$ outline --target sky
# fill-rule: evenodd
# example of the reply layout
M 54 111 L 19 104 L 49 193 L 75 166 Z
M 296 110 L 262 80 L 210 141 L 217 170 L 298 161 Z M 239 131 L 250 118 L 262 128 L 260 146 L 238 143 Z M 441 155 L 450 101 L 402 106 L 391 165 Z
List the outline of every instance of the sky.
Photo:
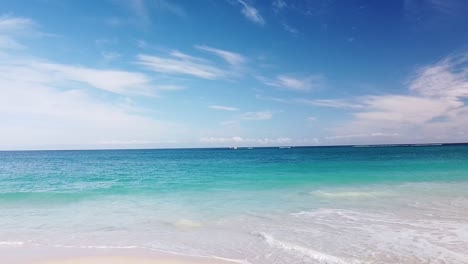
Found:
M 2 0 L 0 4 L 0 149 L 79 149 L 280 146 L 468 142 L 468 5 L 468 1 L 459 0 L 344 1 L 322 0 L 307 1 L 265 0 L 101 0 L 97 1 L 57 0 Z

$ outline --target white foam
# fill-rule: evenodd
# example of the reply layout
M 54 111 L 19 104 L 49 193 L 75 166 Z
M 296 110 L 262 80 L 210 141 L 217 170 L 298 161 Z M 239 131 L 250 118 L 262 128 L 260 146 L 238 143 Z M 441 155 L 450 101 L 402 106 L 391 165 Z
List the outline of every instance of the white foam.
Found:
M 385 197 L 392 196 L 392 193 L 388 192 L 365 191 L 342 191 L 328 192 L 320 190 L 316 191 L 314 191 L 310 193 L 314 195 L 322 198 L 343 199 L 364 199 L 368 198 Z
M 433 217 L 427 217 L 423 210 L 415 211 L 403 211 L 396 213 L 361 210 L 331 209 L 327 208 L 310 211 L 302 211 L 291 215 L 322 234 L 316 237 L 321 237 L 323 243 L 332 243 L 337 250 L 351 253 L 358 258 L 379 263 L 392 263 L 396 258 L 402 263 L 432 263 L 434 259 L 439 263 L 468 263 L 467 246 L 468 239 L 467 218 L 449 218 L 440 213 Z M 353 251 L 349 251 L 349 245 L 353 246 Z M 432 207 L 429 211 L 433 211 Z
M 268 234 L 262 233 L 257 234 L 262 237 L 265 241 L 265 242 L 271 246 L 279 248 L 285 251 L 290 251 L 294 252 L 299 253 L 312 259 L 316 261 L 321 264 L 344 264 L 361 263 L 354 260 L 346 259 L 341 259 L 341 258 L 324 253 L 308 248 L 288 242 L 284 242 L 276 239 L 272 236 Z
M 19 247 L 23 246 L 25 243 L 26 242 L 16 241 L 0 241 L 0 246 L 4 246 Z

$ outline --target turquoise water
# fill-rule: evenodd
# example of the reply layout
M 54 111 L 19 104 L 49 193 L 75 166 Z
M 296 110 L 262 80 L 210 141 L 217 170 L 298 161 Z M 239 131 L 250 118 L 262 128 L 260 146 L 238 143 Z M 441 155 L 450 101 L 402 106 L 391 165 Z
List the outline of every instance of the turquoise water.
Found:
M 193 255 L 225 258 L 245 263 L 468 263 L 468 145 L 445 145 L 441 146 L 395 147 L 348 147 L 225 149 L 130 150 L 68 151 L 34 151 L 0 152 L 0 247 L 34 246 L 143 248 Z

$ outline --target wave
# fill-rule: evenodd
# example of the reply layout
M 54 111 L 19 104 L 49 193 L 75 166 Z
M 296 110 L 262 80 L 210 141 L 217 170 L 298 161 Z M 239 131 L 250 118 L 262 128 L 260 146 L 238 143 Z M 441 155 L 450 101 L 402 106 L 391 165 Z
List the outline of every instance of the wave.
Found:
M 19 247 L 24 245 L 25 243 L 21 241 L 0 241 L 0 246 L 4 246 Z
M 198 222 L 188 219 L 181 219 L 172 224 L 179 228 L 197 228 L 202 227 L 202 224 Z
M 355 260 L 348 259 L 344 259 L 328 254 L 324 253 L 308 248 L 288 242 L 281 241 L 276 239 L 272 236 L 268 234 L 264 233 L 257 233 L 257 235 L 261 237 L 268 245 L 281 249 L 285 251 L 298 253 L 304 256 L 308 257 L 321 264 L 355 264 L 362 263 Z
M 364 191 L 347 191 L 327 192 L 319 190 L 318 191 L 314 191 L 310 193 L 314 195 L 323 198 L 344 198 L 349 199 L 347 198 L 358 199 L 371 198 L 382 197 L 386 197 L 393 196 L 393 194 L 389 192 Z

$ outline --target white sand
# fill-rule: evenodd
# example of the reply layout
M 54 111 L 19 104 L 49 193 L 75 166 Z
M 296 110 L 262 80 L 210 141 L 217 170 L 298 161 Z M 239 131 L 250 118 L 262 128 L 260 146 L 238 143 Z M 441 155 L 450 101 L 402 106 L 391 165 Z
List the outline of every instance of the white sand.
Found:
M 123 257 L 115 256 L 94 256 L 92 257 L 80 257 L 74 258 L 56 259 L 36 262 L 30 264 L 226 264 L 231 262 L 220 261 L 216 260 L 196 258 L 176 257 L 170 257 L 172 258 L 164 257 L 137 257 L 121 256 Z
M 43 247 L 30 247 L 0 248 L 0 263 L 3 264 L 236 264 L 233 262 L 210 258 L 183 256 L 148 250 L 132 249 L 87 249 L 65 248 Z

